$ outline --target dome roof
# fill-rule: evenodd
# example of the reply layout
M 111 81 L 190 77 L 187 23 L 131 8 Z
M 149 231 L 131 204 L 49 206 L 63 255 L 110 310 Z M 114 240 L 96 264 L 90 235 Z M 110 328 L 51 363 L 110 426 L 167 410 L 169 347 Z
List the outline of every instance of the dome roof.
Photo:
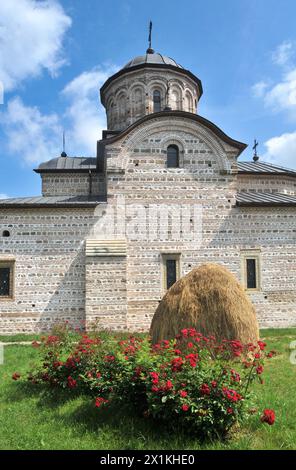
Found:
M 151 64 L 151 65 L 155 64 L 160 65 L 169 65 L 177 67 L 182 69 L 184 68 L 173 59 L 159 53 L 156 53 L 153 51 L 154 52 L 150 52 L 143 55 L 137 56 L 128 62 L 123 68 L 124 69 L 125 69 L 143 64 L 143 65 L 147 64 Z M 152 49 L 148 50 L 152 51 Z

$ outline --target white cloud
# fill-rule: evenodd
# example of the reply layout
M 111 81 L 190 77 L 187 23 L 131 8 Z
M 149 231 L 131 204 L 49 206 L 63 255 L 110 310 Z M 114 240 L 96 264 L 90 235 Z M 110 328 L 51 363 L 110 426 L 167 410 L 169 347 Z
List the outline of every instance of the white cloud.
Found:
M 280 136 L 274 137 L 265 142 L 264 144 L 267 148 L 267 153 L 263 156 L 263 160 L 269 161 L 273 163 L 292 168 L 296 168 L 296 131 L 291 133 L 284 133 Z
M 66 129 L 66 151 L 70 156 L 81 155 L 94 156 L 96 152 L 96 143 L 101 137 L 101 131 L 106 128 L 105 115 L 105 109 L 100 105 L 99 96 L 100 87 L 110 75 L 119 68 L 109 64 L 104 68 L 97 68 L 84 72 L 72 80 L 62 91 L 62 96 L 67 101 L 64 113 L 59 115 L 55 113 L 49 114 L 42 114 L 38 107 L 26 106 L 20 97 L 15 97 L 8 102 L 7 110 L 0 115 L 0 119 L 6 138 L 6 143 L 10 154 L 17 156 L 27 164 L 36 164 L 57 157 L 61 151 L 63 130 Z
M 272 59 L 274 63 L 280 66 L 282 66 L 289 65 L 290 61 L 293 57 L 295 54 L 295 42 L 291 41 L 285 41 L 281 44 L 280 44 L 272 54 Z
M 264 100 L 265 104 L 275 110 L 286 110 L 293 114 L 295 113 L 296 118 L 296 68 L 289 72 L 284 75 L 282 81 L 274 86 L 269 90 L 265 93 Z
M 251 88 L 252 95 L 263 100 L 265 107 L 270 109 L 275 112 L 283 111 L 287 113 L 290 119 L 296 120 L 296 62 L 293 63 L 293 58 L 295 58 L 296 46 L 296 42 L 289 41 L 285 41 L 273 52 L 272 57 L 274 63 L 282 68 L 282 76 L 279 82 L 274 84 L 271 80 L 265 81 L 260 81 L 254 84 Z
M 9 196 L 7 194 L 1 193 L 0 194 L 0 199 L 8 199 Z
M 43 115 L 37 107 L 33 107 L 25 106 L 20 98 L 16 97 L 9 101 L 7 111 L 0 116 L 0 121 L 7 138 L 7 145 L 10 153 L 20 156 L 22 160 L 30 164 L 48 160 L 58 155 L 58 152 L 61 147 L 62 128 L 60 123 L 59 116 L 55 114 Z
M 96 151 L 96 141 L 100 139 L 102 130 L 106 128 L 105 110 L 100 103 L 99 90 L 101 86 L 111 74 L 112 76 L 119 68 L 113 65 L 108 65 L 104 68 L 98 67 L 86 72 L 84 72 L 75 78 L 66 86 L 62 92 L 63 96 L 67 99 L 69 103 L 65 115 L 69 122 L 70 128 L 67 138 L 70 143 L 70 149 L 71 153 L 89 153 L 93 155 Z
M 265 92 L 268 87 L 268 83 L 264 81 L 260 81 L 252 86 L 251 90 L 253 95 L 254 96 L 259 98 L 264 96 Z
M 71 21 L 70 17 L 66 15 L 62 7 L 57 0 L 44 0 L 40 1 L 34 0 L 1 0 L 0 5 L 0 80 L 3 82 L 5 90 L 11 90 L 17 87 L 24 79 L 37 76 L 45 69 L 49 71 L 50 74 L 55 75 L 61 66 L 65 64 L 65 59 L 63 55 L 63 39 L 66 31 L 71 25 Z

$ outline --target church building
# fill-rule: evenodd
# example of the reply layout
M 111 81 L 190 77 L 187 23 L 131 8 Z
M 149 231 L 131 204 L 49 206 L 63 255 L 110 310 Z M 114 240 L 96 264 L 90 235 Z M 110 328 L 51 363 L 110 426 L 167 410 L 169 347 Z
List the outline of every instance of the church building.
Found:
M 296 171 L 261 161 L 256 152 L 252 161 L 237 161 L 247 145 L 228 136 L 213 123 L 198 114 L 199 101 L 203 92 L 201 79 L 172 59 L 156 52 L 150 46 L 145 54 L 135 57 L 104 83 L 100 90 L 100 98 L 107 115 L 107 128 L 98 142 L 96 157 L 71 157 L 64 152 L 58 157 L 42 163 L 34 170 L 41 178 L 42 196 L 0 200 L 0 333 L 7 334 L 48 330 L 56 323 L 67 321 L 75 327 L 85 322 L 87 329 L 96 324 L 97 328 L 137 331 L 149 329 L 152 317 L 164 293 L 178 279 L 195 267 L 208 262 L 221 264 L 228 268 L 243 285 L 255 307 L 260 327 L 279 327 L 296 326 Z

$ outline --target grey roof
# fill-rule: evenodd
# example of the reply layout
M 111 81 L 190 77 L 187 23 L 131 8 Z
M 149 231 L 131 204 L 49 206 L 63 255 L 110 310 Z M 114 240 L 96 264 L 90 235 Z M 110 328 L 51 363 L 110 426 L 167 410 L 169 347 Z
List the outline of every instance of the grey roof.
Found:
M 184 68 L 173 59 L 164 55 L 157 53 L 153 52 L 155 53 L 147 53 L 143 55 L 137 56 L 128 62 L 124 67 L 124 69 L 136 66 L 142 64 L 150 64 L 167 65 L 171 65 L 182 69 Z
M 21 207 L 23 208 L 28 207 L 93 207 L 101 203 L 106 202 L 106 198 L 103 196 L 50 196 L 46 197 L 42 196 L 38 196 L 34 197 L 19 198 L 1 199 L 0 202 L 0 208 Z
M 90 157 L 60 157 L 52 159 L 48 161 L 41 163 L 38 168 L 33 171 L 39 172 L 55 170 L 68 171 L 87 171 L 92 170 L 96 168 L 96 158 Z
M 296 205 L 296 196 L 279 193 L 247 192 L 241 192 L 236 195 L 237 205 L 244 206 L 248 206 L 252 205 L 257 206 L 287 206 Z
M 284 167 L 265 162 L 261 161 L 253 162 L 255 161 L 244 161 L 242 162 L 238 162 L 238 173 L 246 173 L 251 174 L 249 173 L 268 174 L 280 174 L 287 175 L 296 176 L 296 170 L 289 169 Z

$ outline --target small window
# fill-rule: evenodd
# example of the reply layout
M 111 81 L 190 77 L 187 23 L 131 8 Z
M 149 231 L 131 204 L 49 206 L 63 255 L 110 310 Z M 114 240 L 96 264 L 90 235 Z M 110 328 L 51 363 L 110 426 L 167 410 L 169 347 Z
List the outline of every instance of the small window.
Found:
M 179 166 L 179 150 L 177 146 L 175 145 L 169 145 L 167 149 L 167 167 L 170 168 L 178 168 Z
M 2 233 L 2 236 L 5 237 L 10 237 L 10 232 L 8 230 L 4 230 Z
M 13 289 L 14 267 L 14 262 L 0 262 L 0 300 L 3 299 L 9 299 L 13 297 Z
M 256 289 L 257 287 L 256 263 L 256 259 L 254 258 L 247 258 L 246 261 L 247 288 L 250 289 Z
M 168 254 L 166 255 L 162 255 L 163 261 L 163 285 L 165 290 L 168 290 L 180 277 L 180 255 L 178 254 Z
M 260 290 L 260 252 L 244 252 L 242 260 L 242 267 L 243 281 L 245 289 L 250 290 Z
M 153 112 L 160 112 L 161 110 L 161 95 L 159 90 L 155 90 L 153 93 Z

